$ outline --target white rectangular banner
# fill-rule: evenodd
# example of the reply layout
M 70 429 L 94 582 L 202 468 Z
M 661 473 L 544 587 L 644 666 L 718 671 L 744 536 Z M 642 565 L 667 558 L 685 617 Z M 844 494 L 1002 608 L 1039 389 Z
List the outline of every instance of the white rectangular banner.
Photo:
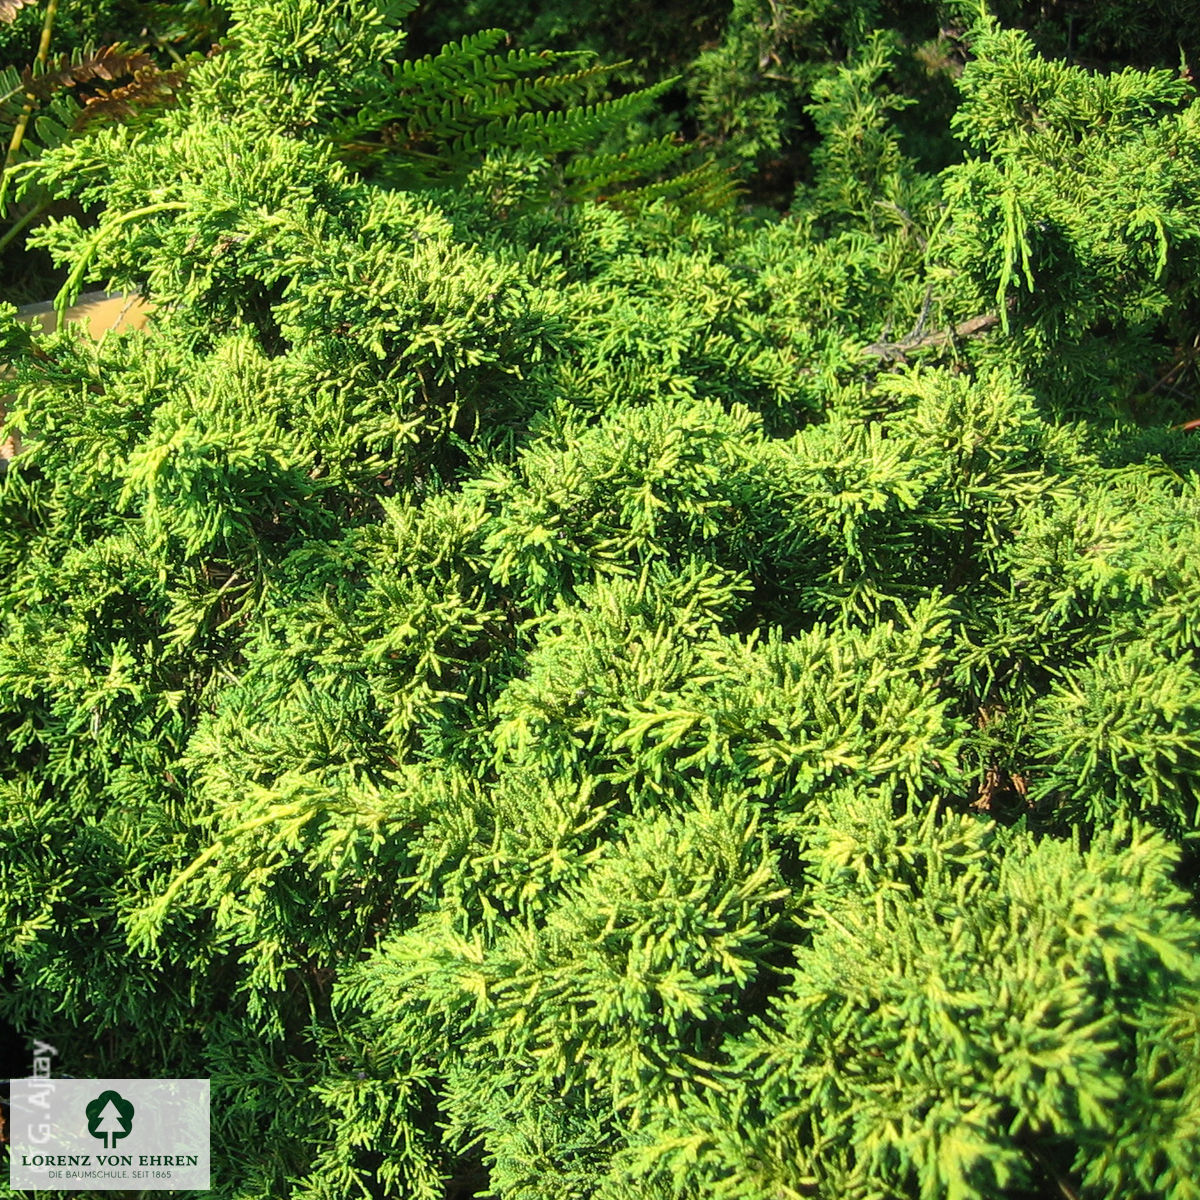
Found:
M 35 1077 L 10 1081 L 9 1139 L 11 1188 L 21 1190 L 207 1190 L 209 1186 L 209 1080 L 112 1079 L 93 1080 Z

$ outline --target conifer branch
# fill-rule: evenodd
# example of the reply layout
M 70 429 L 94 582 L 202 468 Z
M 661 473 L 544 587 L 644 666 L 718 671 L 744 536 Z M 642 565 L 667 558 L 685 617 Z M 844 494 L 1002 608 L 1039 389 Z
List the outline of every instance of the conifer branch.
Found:
M 66 311 L 77 299 L 82 281 L 101 246 L 116 232 L 124 226 L 137 221 L 144 217 L 167 211 L 177 211 L 186 209 L 187 205 L 176 201 L 166 201 L 152 204 L 128 211 L 101 225 L 89 239 L 87 245 L 77 259 L 66 281 L 55 297 L 54 308 L 58 316 L 58 328 L 62 328 Z
M 1200 541 L 1192 441 L 1143 425 L 1136 447 L 1055 402 L 1093 403 L 1105 355 L 1051 353 L 1104 314 L 1110 350 L 1143 370 L 1154 320 L 1191 311 L 1200 169 L 1194 110 L 1177 122 L 1169 81 L 1136 73 L 1104 80 L 986 46 L 964 73 L 984 151 L 933 179 L 901 156 L 877 96 L 883 43 L 825 96 L 817 207 L 793 220 L 717 220 L 658 204 L 567 206 L 646 172 L 655 199 L 672 142 L 622 152 L 628 109 L 596 108 L 593 77 L 504 54 L 494 33 L 459 40 L 405 71 L 397 14 L 417 0 L 238 0 L 233 59 L 196 67 L 187 106 L 135 133 L 68 138 L 36 160 L 35 177 L 100 214 L 98 226 L 54 218 L 33 234 L 76 288 L 89 270 L 119 279 L 161 305 L 151 337 L 57 339 L 47 354 L 5 305 L 0 337 L 15 368 L 13 421 L 32 445 L 0 489 L 0 965 L 35 1010 L 86 1030 L 100 1012 L 123 1036 L 96 1045 L 96 1076 L 202 1062 L 227 1083 L 214 1180 L 253 1179 L 256 1194 L 339 1200 L 353 1192 L 437 1200 L 463 1171 L 460 1146 L 488 1161 L 474 1192 L 539 1200 L 571 1195 L 992 1197 L 1033 1186 L 1071 1200 L 1102 1174 L 1105 1194 L 1183 1197 L 1200 1177 L 1199 921 L 1182 851 L 1200 824 Z M 1009 294 L 1025 278 L 1012 230 L 1031 241 L 1020 337 L 1001 338 L 993 300 L 1009 239 Z M 1055 124 L 1095 144 L 1086 203 L 1066 194 Z M 917 371 L 872 369 L 980 336 L 985 352 Z M 944 198 L 952 215 L 926 250 L 878 206 L 884 197 L 924 229 Z M 893 340 L 888 315 L 925 290 L 912 332 Z M 1029 220 L 1017 228 L 999 204 L 998 161 Z M 63 80 L 47 102 L 63 129 L 80 86 Z M 354 142 L 378 144 L 361 175 L 337 161 Z M 949 312 L 983 315 L 936 332 L 935 286 Z M 713 169 L 682 185 L 719 195 L 727 182 Z
M 139 943 L 148 947 L 155 933 L 161 930 L 166 914 L 175 900 L 193 878 L 226 849 L 232 840 L 254 830 L 302 815 L 312 807 L 306 802 L 296 802 L 277 806 L 228 830 L 197 856 L 187 867 L 174 877 L 163 893 L 146 905 L 134 926 Z

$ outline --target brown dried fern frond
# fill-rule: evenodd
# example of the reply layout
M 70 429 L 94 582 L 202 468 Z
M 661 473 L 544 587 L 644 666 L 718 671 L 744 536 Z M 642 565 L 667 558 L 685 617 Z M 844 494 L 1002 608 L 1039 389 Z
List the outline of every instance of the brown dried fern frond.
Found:
M 22 82 L 28 94 L 42 100 L 47 99 L 56 92 L 98 79 L 110 82 L 125 76 L 135 76 L 138 71 L 154 66 L 152 58 L 143 51 L 130 49 L 118 43 L 85 53 L 83 57 L 73 60 L 69 53 L 62 56 L 58 64 L 36 74 L 28 66 L 22 73 Z
M 151 63 L 136 70 L 130 82 L 110 90 L 98 89 L 95 95 L 88 97 L 75 123 L 75 129 L 81 129 L 95 119 L 126 120 L 140 110 L 175 103 L 177 91 L 189 72 L 186 66 L 161 70 Z
M 37 1 L 35 0 L 0 0 L 0 22 L 11 23 L 15 20 L 20 10 Z

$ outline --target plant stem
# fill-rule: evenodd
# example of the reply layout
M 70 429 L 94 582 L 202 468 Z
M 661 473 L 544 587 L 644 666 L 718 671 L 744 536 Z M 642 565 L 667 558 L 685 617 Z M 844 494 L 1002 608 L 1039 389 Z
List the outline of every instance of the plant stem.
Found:
M 44 214 L 49 208 L 51 202 L 47 201 L 41 204 L 36 205 L 15 221 L 5 233 L 0 236 L 0 254 L 2 254 L 9 244 L 31 224 Z
M 25 134 L 34 109 L 35 97 L 27 94 L 27 99 L 13 132 L 4 162 L 0 169 L 0 214 L 4 213 L 9 181 L 9 169 L 14 164 L 22 146 Z M 37 53 L 34 64 L 35 72 L 38 67 L 45 68 L 48 61 L 53 26 L 58 6 L 58 0 L 48 0 Z
M 82 280 L 101 245 L 107 237 L 126 224 L 160 212 L 184 210 L 187 206 L 181 201 L 164 201 L 144 206 L 121 214 L 98 228 L 80 252 L 66 282 L 55 297 L 54 308 L 58 316 L 56 327 L 60 331 L 65 321 L 65 311 L 77 300 Z

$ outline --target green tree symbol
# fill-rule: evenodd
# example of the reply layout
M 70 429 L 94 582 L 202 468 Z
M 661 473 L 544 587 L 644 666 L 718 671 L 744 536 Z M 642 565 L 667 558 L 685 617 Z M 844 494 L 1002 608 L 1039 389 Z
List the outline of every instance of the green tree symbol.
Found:
M 86 1105 L 85 1110 L 89 1132 L 93 1137 L 102 1138 L 106 1149 L 112 1149 L 115 1141 L 128 1135 L 131 1130 L 135 1106 L 114 1090 L 106 1090 Z

